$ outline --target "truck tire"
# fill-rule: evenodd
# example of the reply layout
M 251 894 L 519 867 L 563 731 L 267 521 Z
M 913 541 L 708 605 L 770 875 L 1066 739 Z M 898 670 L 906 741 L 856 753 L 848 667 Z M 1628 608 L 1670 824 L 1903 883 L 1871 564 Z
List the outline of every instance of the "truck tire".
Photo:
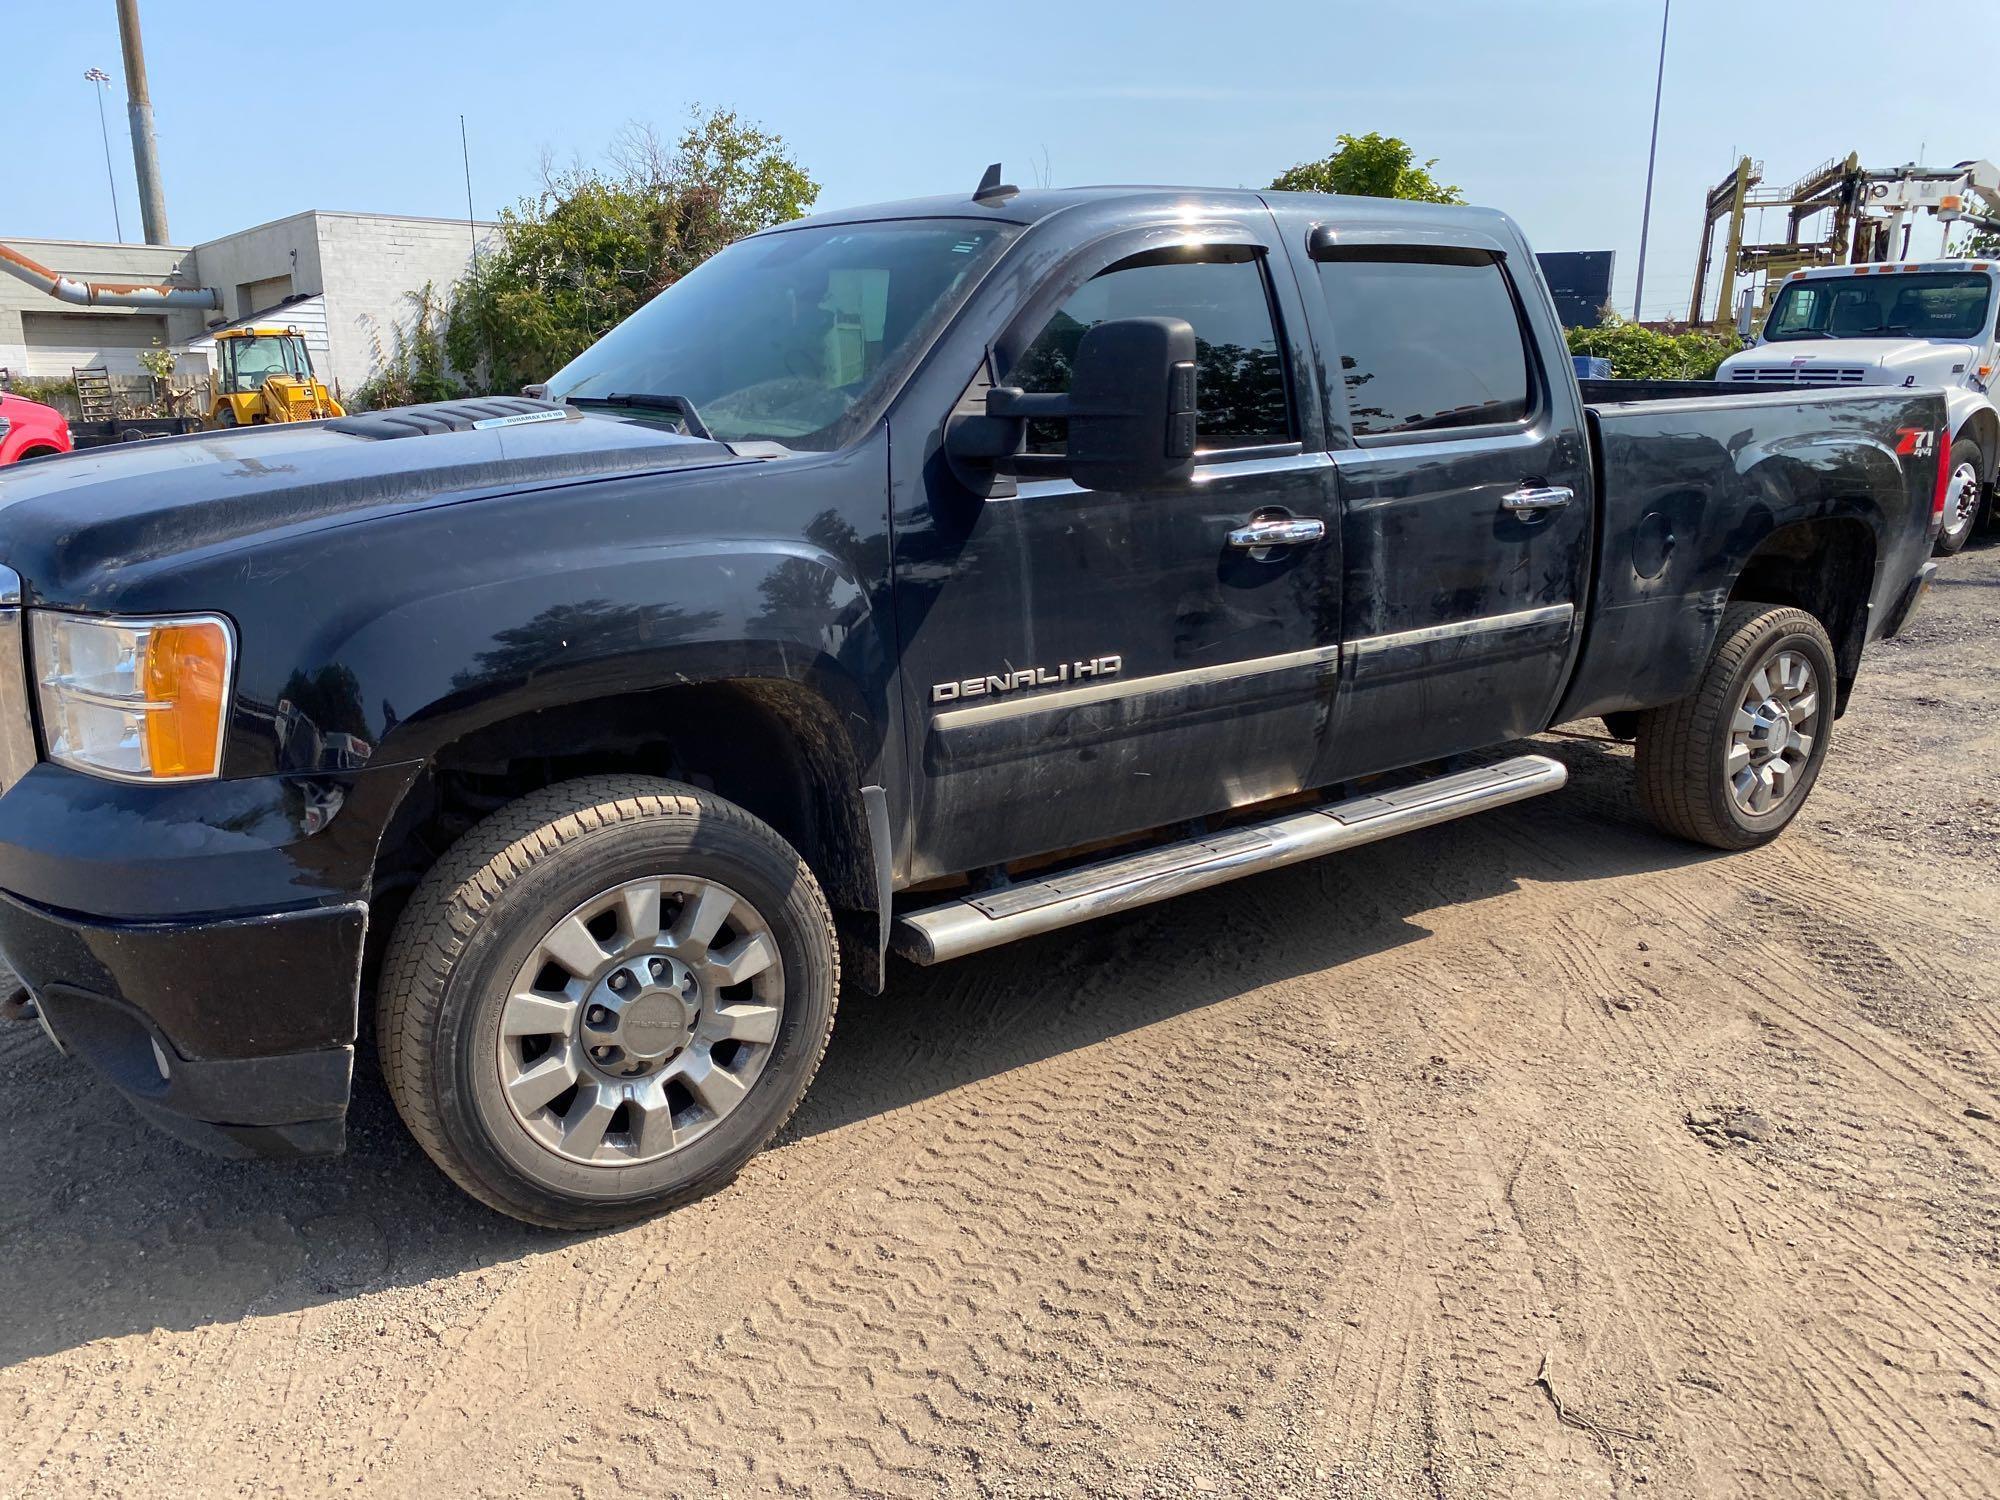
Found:
M 496 1210 L 534 1225 L 570 1229 L 602 1227 L 646 1216 L 724 1185 L 790 1118 L 823 1059 L 838 1000 L 837 946 L 829 910 L 815 878 L 791 847 L 762 821 L 719 797 L 676 782 L 637 776 L 593 776 L 534 791 L 469 831 L 424 878 L 397 924 L 384 960 L 376 1015 L 382 1068 L 397 1109 L 426 1153 L 464 1190 Z
M 1972 536 L 1980 521 L 1985 489 L 1985 459 L 1977 443 L 1969 438 L 1961 438 L 1952 445 L 1948 462 L 1950 467 L 1942 527 L 1934 547 L 1935 555 L 1950 556 L 1961 550 Z
M 1802 610 L 1746 601 L 1727 608 L 1709 662 L 1695 690 L 1679 701 L 1644 712 L 1639 722 L 1635 758 L 1640 803 L 1663 831 L 1720 849 L 1741 851 L 1773 840 L 1804 805 L 1830 746 L 1836 680 L 1832 645 L 1820 621 Z

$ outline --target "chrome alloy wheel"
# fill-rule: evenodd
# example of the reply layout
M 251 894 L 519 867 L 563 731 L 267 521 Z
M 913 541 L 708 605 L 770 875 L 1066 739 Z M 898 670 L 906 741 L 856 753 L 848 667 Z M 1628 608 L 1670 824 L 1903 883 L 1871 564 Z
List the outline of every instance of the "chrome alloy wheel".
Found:
M 1733 798 L 1740 811 L 1759 816 L 1774 812 L 1795 792 L 1811 759 L 1820 710 L 1820 693 L 1815 671 L 1803 652 L 1780 648 L 1759 665 L 1746 684 L 1731 721 L 1725 769 Z
M 612 887 L 576 907 L 542 938 L 521 966 L 499 1015 L 499 1070 L 511 1114 L 538 1143 L 565 1159 L 586 1165 L 618 1167 L 656 1160 L 697 1140 L 744 1101 L 771 1056 L 783 1014 L 783 971 L 776 938 L 764 917 L 741 896 L 717 882 L 665 875 Z
M 1982 488 L 1978 471 L 1972 462 L 1957 464 L 1947 482 L 1945 532 L 1954 536 L 1970 527 L 1975 519 L 1979 508 Z

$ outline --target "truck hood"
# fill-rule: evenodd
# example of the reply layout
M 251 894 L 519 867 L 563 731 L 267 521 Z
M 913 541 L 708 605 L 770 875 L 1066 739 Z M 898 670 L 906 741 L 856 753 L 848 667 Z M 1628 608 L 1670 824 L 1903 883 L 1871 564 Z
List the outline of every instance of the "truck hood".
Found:
M 322 422 L 267 426 L 112 445 L 0 471 L 0 561 L 16 568 L 33 588 L 55 572 L 77 581 L 274 534 L 349 522 L 377 514 L 595 478 L 751 462 L 720 442 L 690 438 L 653 423 L 510 397 L 402 409 Z
M 1789 340 L 1763 344 L 1730 356 L 1716 376 L 1722 381 L 1749 380 L 1749 372 L 1776 383 L 1944 386 L 1961 385 L 1978 349 L 1970 343 L 1921 341 L 1904 338 L 1846 338 L 1826 340 Z

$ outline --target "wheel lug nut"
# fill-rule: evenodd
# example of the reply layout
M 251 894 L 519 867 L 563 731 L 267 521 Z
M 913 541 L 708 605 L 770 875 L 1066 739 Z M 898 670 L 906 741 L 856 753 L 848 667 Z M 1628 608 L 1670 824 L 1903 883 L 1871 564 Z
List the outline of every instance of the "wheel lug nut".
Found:
M 629 975 L 621 971 L 612 976 L 609 981 L 609 987 L 615 992 L 621 993 L 630 987 L 631 981 Z
M 667 972 L 665 961 L 659 958 L 653 958 L 649 964 L 649 969 L 652 976 L 656 980 L 662 978 Z

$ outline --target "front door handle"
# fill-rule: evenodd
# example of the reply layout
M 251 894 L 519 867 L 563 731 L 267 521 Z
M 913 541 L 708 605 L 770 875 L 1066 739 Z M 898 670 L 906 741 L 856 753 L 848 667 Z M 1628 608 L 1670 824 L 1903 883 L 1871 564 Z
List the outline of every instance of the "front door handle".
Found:
M 1501 506 L 1506 511 L 1531 515 L 1565 506 L 1574 498 L 1574 491 L 1568 486 L 1548 486 L 1524 485 L 1501 496 Z
M 1279 547 L 1312 544 L 1324 539 L 1327 524 L 1321 519 L 1280 513 L 1254 517 L 1247 523 L 1228 532 L 1228 543 L 1231 547 L 1259 552 Z

